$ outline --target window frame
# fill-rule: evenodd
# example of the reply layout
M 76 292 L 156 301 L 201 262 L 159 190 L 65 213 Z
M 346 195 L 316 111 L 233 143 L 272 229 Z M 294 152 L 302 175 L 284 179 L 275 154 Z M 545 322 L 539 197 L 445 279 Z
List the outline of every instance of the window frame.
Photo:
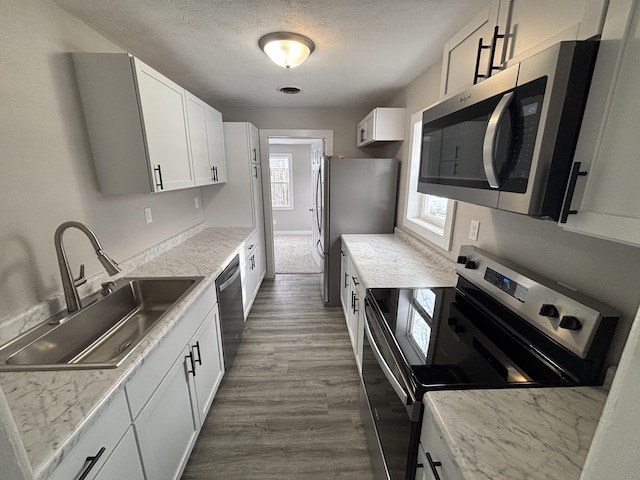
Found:
M 417 191 L 420 165 L 420 156 L 422 136 L 421 132 L 422 126 L 422 115 L 425 109 L 412 114 L 410 120 L 410 133 L 407 158 L 408 170 L 406 181 L 405 210 L 401 218 L 401 226 L 424 240 L 437 246 L 447 251 L 451 250 L 454 223 L 457 201 L 447 199 L 447 211 L 444 224 L 440 221 L 434 221 L 422 214 L 425 204 L 429 196 Z
M 289 201 L 289 206 L 274 206 L 273 202 L 275 197 L 271 194 L 271 206 L 272 210 L 283 211 L 291 211 L 295 209 L 294 202 L 293 164 L 293 153 L 288 152 L 279 153 L 269 153 L 269 176 L 271 192 L 274 192 L 273 185 L 276 184 L 285 184 L 285 182 L 273 182 L 271 179 L 271 163 L 272 159 L 286 159 L 288 164 L 289 177 L 288 179 Z

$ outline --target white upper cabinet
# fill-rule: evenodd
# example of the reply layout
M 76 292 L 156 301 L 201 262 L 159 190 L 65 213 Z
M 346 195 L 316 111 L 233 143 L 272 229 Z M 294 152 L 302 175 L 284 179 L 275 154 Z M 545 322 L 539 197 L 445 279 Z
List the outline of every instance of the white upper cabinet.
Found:
M 364 118 L 359 123 L 357 129 L 357 146 L 360 147 L 368 145 L 375 142 L 404 141 L 405 108 L 378 107 L 374 109 Z
M 262 175 L 261 171 L 258 129 L 254 125 L 244 122 L 224 122 L 223 126 L 224 136 L 224 146 L 226 154 L 227 181 L 224 185 L 208 187 L 203 189 L 203 202 L 210 226 L 247 227 L 253 227 L 259 230 L 263 236 L 264 228 L 264 218 L 262 192 Z
M 226 182 L 226 169 L 222 123 L 222 115 L 217 111 L 195 96 L 188 92 L 186 96 L 188 125 L 194 176 L 196 186 L 207 185 Z
M 527 0 L 492 0 L 473 20 L 444 45 L 441 90 L 441 98 L 479 82 L 503 68 L 526 58 L 560 41 L 589 39 L 601 33 L 608 0 L 538 0 L 534 2 Z
M 75 53 L 73 57 L 86 123 L 101 191 L 114 194 L 159 192 L 195 186 L 191 165 L 186 113 L 186 93 L 184 89 L 132 56 L 124 54 Z
M 640 245 L 640 201 L 637 192 L 640 181 L 637 140 L 638 130 L 637 121 L 640 110 L 640 99 L 636 93 L 640 69 L 640 6 L 638 0 L 611 0 L 603 30 L 602 38 L 574 160 L 574 165 L 560 224 L 564 229 L 634 245 Z
M 484 49 L 479 53 L 479 43 L 490 44 L 495 27 L 498 23 L 498 16 L 500 4 L 500 0 L 492 0 L 473 20 L 451 38 L 444 46 L 441 86 L 441 97 L 445 97 L 451 93 L 467 87 L 473 84 L 475 67 L 477 61 L 482 72 L 486 73 L 486 69 L 489 61 L 489 53 Z

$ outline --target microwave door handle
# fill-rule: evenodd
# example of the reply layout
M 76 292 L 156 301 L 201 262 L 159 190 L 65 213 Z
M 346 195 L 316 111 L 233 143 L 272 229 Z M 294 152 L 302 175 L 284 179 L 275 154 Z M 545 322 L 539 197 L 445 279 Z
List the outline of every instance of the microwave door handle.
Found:
M 498 175 L 495 169 L 495 146 L 497 139 L 499 128 L 511 102 L 514 96 L 514 92 L 509 92 L 504 95 L 497 105 L 489 120 L 485 134 L 483 146 L 483 164 L 486 177 L 491 188 L 499 188 L 500 186 Z
M 365 324 L 365 332 L 373 353 L 385 376 L 398 396 L 403 401 L 403 405 L 407 405 L 407 394 L 402 387 L 383 358 L 374 340 L 367 320 L 365 319 L 364 326 Z

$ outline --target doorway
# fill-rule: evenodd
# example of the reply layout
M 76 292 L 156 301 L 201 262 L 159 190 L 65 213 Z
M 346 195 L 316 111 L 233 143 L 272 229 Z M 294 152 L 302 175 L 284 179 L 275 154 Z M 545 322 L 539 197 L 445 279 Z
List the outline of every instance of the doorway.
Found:
M 323 261 L 321 253 L 317 248 L 319 241 L 319 218 L 316 203 L 317 196 L 318 166 L 324 154 L 331 155 L 333 148 L 333 130 L 260 130 L 260 147 L 262 164 L 269 168 L 263 168 L 265 233 L 265 241 L 267 265 L 267 277 L 272 278 L 277 273 L 321 273 L 323 269 Z

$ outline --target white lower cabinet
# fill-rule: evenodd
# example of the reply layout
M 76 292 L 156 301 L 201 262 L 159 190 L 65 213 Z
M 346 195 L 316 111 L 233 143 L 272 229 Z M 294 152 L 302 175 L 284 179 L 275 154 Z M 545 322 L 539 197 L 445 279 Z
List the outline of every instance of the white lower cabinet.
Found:
M 120 391 L 114 397 L 110 404 L 73 449 L 69 453 L 51 475 L 48 480 L 66 480 L 82 478 L 86 480 L 126 478 L 134 480 L 143 479 L 140 459 L 134 440 L 134 447 L 130 451 L 123 445 L 131 443 L 130 418 L 124 391 Z M 124 469 L 128 472 L 125 476 L 119 477 L 117 472 Z
M 221 335 L 215 285 L 211 285 L 192 305 L 171 331 L 145 360 L 123 390 L 115 394 L 109 405 L 47 480 L 145 480 L 178 480 L 181 475 L 224 374 Z
M 256 230 L 246 242 L 240 260 L 241 266 L 243 301 L 243 308 L 245 320 L 246 320 L 262 282 L 266 274 L 266 264 L 264 242 L 261 230 Z
M 344 248 L 341 251 L 342 258 L 341 267 L 341 301 L 346 322 L 359 373 L 361 374 L 362 368 L 362 360 L 365 316 L 364 311 L 365 288 L 359 280 L 357 270 L 351 259 Z
M 133 427 L 129 427 L 127 432 L 103 467 L 98 473 L 94 480 L 145 480 L 143 469 L 141 463 Z
M 194 378 L 198 412 L 200 420 L 200 425 L 204 423 L 205 419 L 221 381 L 224 373 L 222 353 L 221 335 L 218 311 L 214 308 L 193 337 L 191 344 L 196 370 Z
M 462 477 L 454 460 L 449 453 L 431 418 L 429 411 L 427 409 L 424 414 L 420 438 L 418 453 L 416 475 L 416 480 L 462 480 Z
M 208 313 L 195 332 L 181 351 L 173 364 L 138 415 L 133 419 L 139 445 L 142 462 L 148 479 L 173 480 L 180 478 L 189 456 L 222 378 L 223 367 L 218 309 L 217 304 Z M 132 398 L 138 398 L 132 387 Z M 150 368 L 155 368 L 150 361 Z
M 200 425 L 194 386 L 192 351 L 187 345 L 162 382 L 134 422 L 145 472 L 148 478 L 159 480 L 171 480 L 179 478 L 197 437 Z

